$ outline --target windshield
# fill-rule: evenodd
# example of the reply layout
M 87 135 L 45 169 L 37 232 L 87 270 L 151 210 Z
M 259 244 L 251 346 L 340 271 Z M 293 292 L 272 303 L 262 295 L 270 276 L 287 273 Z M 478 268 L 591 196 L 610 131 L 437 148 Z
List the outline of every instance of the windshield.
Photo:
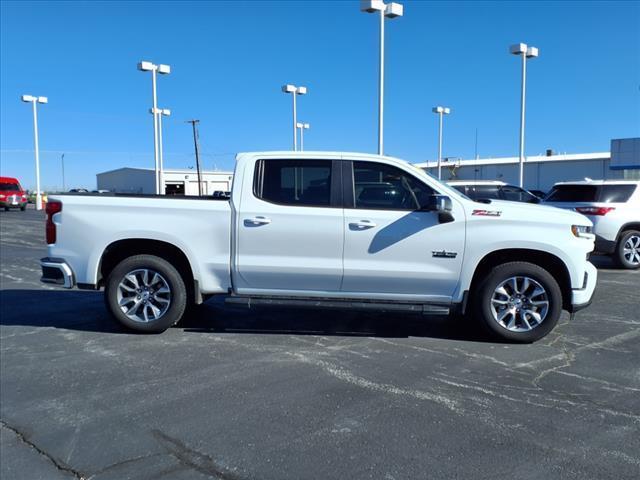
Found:
M 20 185 L 16 183 L 8 183 L 2 182 L 4 183 L 0 183 L 0 191 L 21 191 Z

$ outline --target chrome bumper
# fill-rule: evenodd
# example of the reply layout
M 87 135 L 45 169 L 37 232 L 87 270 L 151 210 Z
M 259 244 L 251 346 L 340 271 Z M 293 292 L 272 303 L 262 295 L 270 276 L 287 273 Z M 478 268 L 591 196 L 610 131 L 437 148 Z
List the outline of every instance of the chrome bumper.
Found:
M 67 263 L 63 259 L 44 257 L 40 261 L 42 272 L 41 282 L 60 285 L 65 288 L 73 288 L 75 284 L 75 280 L 73 272 Z

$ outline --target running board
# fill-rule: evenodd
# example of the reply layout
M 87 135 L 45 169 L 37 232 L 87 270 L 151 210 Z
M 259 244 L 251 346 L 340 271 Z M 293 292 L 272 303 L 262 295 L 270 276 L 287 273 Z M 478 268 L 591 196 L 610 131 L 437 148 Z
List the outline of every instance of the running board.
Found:
M 295 298 L 236 296 L 230 296 L 225 299 L 226 304 L 237 306 L 242 306 L 247 308 L 264 306 L 281 307 L 310 308 L 333 309 L 349 309 L 369 311 L 388 312 L 406 312 L 419 313 L 424 315 L 443 316 L 449 315 L 450 311 L 450 307 L 445 305 L 437 304 L 422 304 L 367 301 L 322 299 L 306 298 Z

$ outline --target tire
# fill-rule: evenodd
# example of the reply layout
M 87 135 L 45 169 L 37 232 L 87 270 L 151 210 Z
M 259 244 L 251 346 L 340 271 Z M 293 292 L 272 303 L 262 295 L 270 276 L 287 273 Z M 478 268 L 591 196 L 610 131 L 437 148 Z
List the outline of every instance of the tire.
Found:
M 474 297 L 474 311 L 481 322 L 491 335 L 502 340 L 519 343 L 531 343 L 543 338 L 556 326 L 562 311 L 562 292 L 557 282 L 549 272 L 537 265 L 525 262 L 511 262 L 495 266 L 478 286 L 478 290 Z M 513 278 L 516 282 L 514 290 Z
M 116 266 L 110 274 L 107 280 L 105 290 L 105 301 L 107 308 L 115 319 L 128 328 L 139 332 L 156 333 L 162 332 L 179 322 L 184 314 L 187 303 L 187 292 L 183 279 L 177 270 L 168 262 L 160 257 L 149 255 L 137 255 L 125 259 Z
M 20 209 L 21 211 L 25 211 L 26 209 L 26 205 L 24 205 L 20 207 Z
M 8 207 L 4 207 L 4 210 L 5 212 L 10 210 L 10 208 Z
M 640 268 L 640 231 L 634 230 L 630 230 L 622 233 L 621 237 L 617 245 L 616 250 L 613 255 L 614 261 L 621 267 L 627 269 L 636 269 Z

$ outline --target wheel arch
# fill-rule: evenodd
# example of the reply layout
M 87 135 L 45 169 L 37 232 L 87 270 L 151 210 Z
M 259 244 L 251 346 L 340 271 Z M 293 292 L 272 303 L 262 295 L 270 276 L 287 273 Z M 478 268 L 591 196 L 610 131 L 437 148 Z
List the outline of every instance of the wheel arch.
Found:
M 625 232 L 629 231 L 630 230 L 635 230 L 640 231 L 640 222 L 630 222 L 623 224 L 620 228 L 617 235 L 616 242 L 618 242 Z
M 492 268 L 502 264 L 515 261 L 532 263 L 541 267 L 548 271 L 557 281 L 562 293 L 563 309 L 568 309 L 571 304 L 571 279 L 568 268 L 562 259 L 548 252 L 532 249 L 514 248 L 516 249 L 503 249 L 494 251 L 487 254 L 482 258 L 476 267 L 471 282 L 469 291 L 472 296 L 477 290 L 478 284 Z
M 125 239 L 114 241 L 105 248 L 100 259 L 98 267 L 98 287 L 103 286 L 111 271 L 123 260 L 131 256 L 144 254 L 157 256 L 171 263 L 178 271 L 182 277 L 187 288 L 188 298 L 196 303 L 202 303 L 199 287 L 187 255 L 178 247 L 165 241 L 142 238 L 135 238 L 133 239 Z

